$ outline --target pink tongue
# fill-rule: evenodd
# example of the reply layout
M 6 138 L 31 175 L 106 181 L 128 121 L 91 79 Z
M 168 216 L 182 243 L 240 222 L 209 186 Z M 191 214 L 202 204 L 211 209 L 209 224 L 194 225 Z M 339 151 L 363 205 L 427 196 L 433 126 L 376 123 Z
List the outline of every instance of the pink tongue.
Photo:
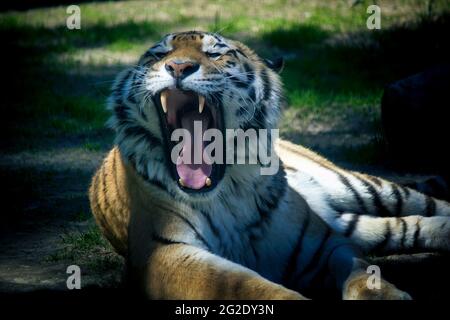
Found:
M 189 147 L 189 143 L 184 143 L 181 154 L 178 156 L 176 168 L 179 176 L 182 180 L 184 186 L 193 189 L 200 189 L 204 187 L 206 183 L 206 178 L 210 176 L 212 169 L 212 165 L 205 163 L 203 157 L 204 146 L 202 137 L 204 132 L 208 127 L 209 118 L 204 111 L 202 114 L 197 111 L 193 111 L 183 115 L 181 119 L 181 127 L 188 130 L 192 139 Z M 194 121 L 202 122 L 202 130 L 196 130 L 199 132 L 194 132 Z M 201 159 L 200 164 L 194 164 L 194 153 L 198 154 L 197 158 Z M 186 157 L 190 157 L 190 164 L 184 163 L 183 160 L 183 155 Z

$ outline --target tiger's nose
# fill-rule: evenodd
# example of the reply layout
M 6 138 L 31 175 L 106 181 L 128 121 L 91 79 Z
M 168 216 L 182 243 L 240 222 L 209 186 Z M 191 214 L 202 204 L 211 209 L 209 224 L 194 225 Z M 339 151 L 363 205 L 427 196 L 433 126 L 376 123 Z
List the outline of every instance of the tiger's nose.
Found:
M 181 79 L 186 77 L 192 74 L 198 70 L 200 65 L 196 63 L 183 61 L 171 60 L 172 61 L 168 61 L 165 65 L 165 68 L 169 74 L 170 74 L 175 78 L 179 78 Z

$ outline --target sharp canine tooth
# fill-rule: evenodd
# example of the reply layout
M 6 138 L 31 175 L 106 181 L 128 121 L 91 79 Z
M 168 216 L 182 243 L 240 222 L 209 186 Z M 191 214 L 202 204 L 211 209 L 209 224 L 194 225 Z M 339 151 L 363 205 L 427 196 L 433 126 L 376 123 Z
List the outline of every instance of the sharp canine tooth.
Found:
M 209 186 L 207 187 L 211 186 L 212 182 L 210 178 L 208 176 L 205 181 L 206 186 Z
M 201 95 L 198 96 L 199 102 L 199 113 L 203 113 L 202 112 L 204 108 L 205 101 L 205 97 Z
M 164 112 L 165 113 L 167 113 L 167 91 L 163 91 L 162 93 L 161 91 L 160 97 L 161 105 Z
M 179 181 L 178 181 L 181 186 L 186 187 L 186 186 L 181 178 L 179 178 Z

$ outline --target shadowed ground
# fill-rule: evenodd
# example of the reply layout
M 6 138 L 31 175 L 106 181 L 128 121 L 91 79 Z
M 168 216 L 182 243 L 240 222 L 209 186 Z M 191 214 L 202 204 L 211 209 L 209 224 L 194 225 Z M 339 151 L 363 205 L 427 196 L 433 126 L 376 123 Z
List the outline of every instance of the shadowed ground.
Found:
M 445 1 L 437 1 L 431 14 L 420 1 L 379 1 L 383 12 L 382 31 L 368 31 L 365 26 L 367 4 L 350 7 L 346 1 L 267 1 L 257 7 L 245 1 L 228 2 L 188 1 L 171 1 L 92 3 L 82 5 L 82 30 L 70 31 L 65 26 L 65 6 L 0 13 L 0 35 L 6 49 L 2 51 L 4 78 L 2 101 L 2 118 L 6 119 L 0 127 L 0 178 L 4 190 L 0 199 L 3 204 L 0 245 L 0 292 L 17 292 L 52 289 L 65 290 L 67 265 L 76 264 L 82 268 L 82 287 L 120 288 L 123 260 L 114 253 L 94 225 L 87 200 L 87 189 L 91 176 L 112 144 L 112 132 L 103 127 L 108 115 L 104 107 L 109 87 L 118 71 L 134 63 L 142 52 L 165 33 L 176 30 L 199 29 L 214 31 L 244 41 L 267 59 L 282 54 L 287 60 L 283 75 L 288 105 L 280 126 L 282 137 L 306 145 L 348 168 L 364 171 L 398 181 L 418 179 L 435 172 L 419 170 L 406 172 L 390 167 L 379 126 L 379 105 L 383 87 L 387 83 L 440 63 L 448 62 L 449 50 L 445 32 L 449 23 L 449 8 Z M 448 291 L 449 278 L 445 273 L 450 267 L 449 257 L 432 254 L 420 254 L 376 259 L 386 277 L 420 299 L 450 298 Z

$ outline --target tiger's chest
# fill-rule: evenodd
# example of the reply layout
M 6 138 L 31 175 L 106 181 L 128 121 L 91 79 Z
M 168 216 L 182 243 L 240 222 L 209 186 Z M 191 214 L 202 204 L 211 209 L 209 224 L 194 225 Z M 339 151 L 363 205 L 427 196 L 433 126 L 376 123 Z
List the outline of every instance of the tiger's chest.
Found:
M 200 210 L 201 221 L 201 229 L 213 253 L 254 270 L 270 280 L 276 281 L 280 280 L 298 234 L 299 226 L 292 222 L 292 217 L 288 217 L 292 210 L 288 201 L 282 201 L 277 208 L 266 217 L 262 217 L 255 206 L 247 199 L 231 199 L 226 203 L 218 203 L 210 210 Z M 230 207 L 230 203 L 236 205 Z

